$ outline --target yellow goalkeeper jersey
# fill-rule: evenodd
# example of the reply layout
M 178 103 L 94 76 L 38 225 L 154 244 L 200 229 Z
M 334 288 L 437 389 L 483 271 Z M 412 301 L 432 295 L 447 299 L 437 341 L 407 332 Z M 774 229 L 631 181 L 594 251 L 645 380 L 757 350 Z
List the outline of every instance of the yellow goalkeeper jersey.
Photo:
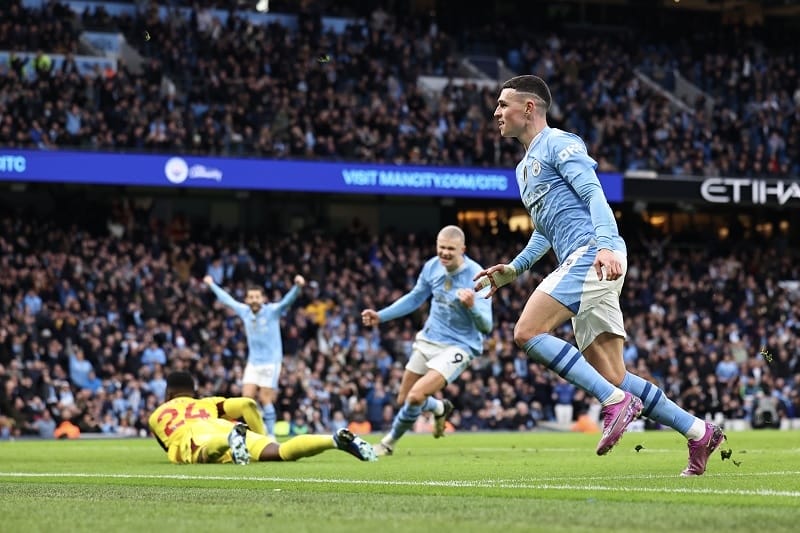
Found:
M 153 411 L 149 418 L 149 426 L 152 432 L 166 452 L 172 444 L 180 442 L 187 429 L 197 422 L 204 422 L 220 418 L 221 406 L 225 401 L 225 397 L 210 397 L 199 399 L 187 396 L 179 396 L 162 404 Z

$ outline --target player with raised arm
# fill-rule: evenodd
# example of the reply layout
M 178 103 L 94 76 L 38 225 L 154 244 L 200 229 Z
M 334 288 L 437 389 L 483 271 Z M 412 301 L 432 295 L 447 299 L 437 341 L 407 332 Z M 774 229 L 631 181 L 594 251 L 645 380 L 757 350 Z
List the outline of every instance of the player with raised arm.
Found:
M 166 401 L 155 409 L 149 418 L 148 425 L 154 436 L 168 455 L 169 460 L 176 464 L 225 463 L 247 464 L 251 461 L 292 461 L 334 449 L 345 451 L 363 461 L 375 461 L 376 457 L 371 445 L 344 428 L 331 435 L 299 435 L 281 444 L 265 435 L 263 421 L 253 398 L 237 397 L 217 397 L 197 398 L 194 378 L 188 372 L 173 372 L 167 378 Z
M 454 407 L 449 400 L 439 400 L 431 396 L 457 379 L 474 358 L 482 354 L 484 337 L 492 330 L 491 300 L 476 297 L 472 290 L 472 280 L 483 268 L 465 255 L 465 236 L 460 227 L 450 225 L 440 230 L 436 241 L 437 255 L 425 263 L 412 290 L 382 310 L 366 309 L 362 311 L 363 325 L 372 326 L 404 316 L 414 311 L 431 297 L 430 312 L 422 330 L 417 334 L 401 383 L 397 401 L 402 407 L 394 418 L 391 430 L 375 447 L 376 455 L 392 455 L 396 442 L 412 427 L 422 411 L 434 412 L 434 437 L 438 438 L 444 435 L 446 421 Z
M 222 303 L 234 310 L 244 323 L 248 348 L 248 357 L 243 376 L 243 396 L 256 399 L 260 402 L 268 435 L 273 436 L 277 416 L 274 405 L 283 358 L 283 348 L 280 327 L 280 318 L 296 299 L 300 290 L 306 283 L 302 275 L 295 275 L 294 285 L 278 303 L 266 303 L 264 288 L 257 285 L 247 287 L 244 303 L 237 301 L 223 289 L 215 284 L 212 277 L 207 275 L 202 280 L 208 285 Z
M 510 264 L 499 264 L 480 272 L 476 278 L 476 291 L 490 286 L 490 295 L 536 263 L 552 247 L 559 264 L 558 268 L 546 277 L 529 298 L 514 330 L 515 342 L 532 358 L 599 399 L 602 405 L 603 435 L 597 447 L 598 455 L 606 454 L 617 442 L 628 425 L 640 413 L 680 432 L 688 438 L 689 462 L 682 476 L 703 475 L 710 455 L 722 442 L 724 435 L 720 428 L 695 417 L 672 402 L 659 388 L 626 370 L 622 356 L 625 332 L 619 299 L 627 267 L 626 248 L 595 171 L 597 164 L 588 154 L 584 143 L 578 136 L 548 126 L 546 114 L 551 102 L 550 89 L 540 77 L 526 75 L 513 78 L 503 84 L 494 115 L 502 136 L 516 138 L 527 149 L 516 169 L 516 176 L 522 200 L 535 228 L 529 242 Z M 550 333 L 571 317 L 578 349 Z

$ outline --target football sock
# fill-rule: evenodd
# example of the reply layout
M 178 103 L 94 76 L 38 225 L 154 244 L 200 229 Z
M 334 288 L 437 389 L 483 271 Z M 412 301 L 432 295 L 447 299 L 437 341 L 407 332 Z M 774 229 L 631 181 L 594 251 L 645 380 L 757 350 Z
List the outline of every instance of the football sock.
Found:
M 690 429 L 684 434 L 688 439 L 693 440 L 698 440 L 702 438 L 705 434 L 706 428 L 706 423 L 702 420 L 694 416 L 694 420 Z
M 563 378 L 596 398 L 605 405 L 616 403 L 624 397 L 624 393 L 605 380 L 586 360 L 582 353 L 573 346 L 558 338 L 548 334 L 540 334 L 526 342 L 522 347 L 528 356 L 552 370 Z
M 331 435 L 300 435 L 292 438 L 281 444 L 278 451 L 282 460 L 287 461 L 293 461 L 301 458 L 313 456 L 328 450 L 337 448 L 335 442 Z
M 689 438 L 695 440 L 701 438 L 705 432 L 705 423 L 680 407 L 668 398 L 659 387 L 634 374 L 627 372 L 620 387 L 641 399 L 643 403 L 642 416 L 652 419 L 661 424 L 672 428 Z
M 263 417 L 264 423 L 266 427 L 267 435 L 274 436 L 274 430 L 277 417 L 276 412 L 274 405 L 271 403 L 263 406 Z
M 412 405 L 406 402 L 397 414 L 394 419 L 389 436 L 392 444 L 401 438 L 405 432 L 412 428 L 414 423 L 422 412 L 422 406 L 416 405 Z
M 436 399 L 431 396 L 428 396 L 425 402 L 421 407 L 421 411 L 426 412 L 432 412 L 438 416 L 442 415 L 444 412 L 444 403 L 440 400 Z
M 606 406 L 615 404 L 620 402 L 624 399 L 625 395 L 623 390 L 616 388 L 615 389 L 611 396 L 606 400 L 601 402 L 601 405 L 605 407 Z

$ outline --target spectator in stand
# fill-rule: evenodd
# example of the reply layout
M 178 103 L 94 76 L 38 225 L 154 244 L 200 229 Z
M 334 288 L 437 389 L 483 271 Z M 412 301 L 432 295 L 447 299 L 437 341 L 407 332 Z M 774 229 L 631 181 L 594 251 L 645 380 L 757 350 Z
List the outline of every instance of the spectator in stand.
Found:
M 292 417 L 301 406 L 308 421 L 316 411 L 327 433 L 346 426 L 380 375 L 387 395 L 396 401 L 414 333 L 422 326 L 416 313 L 388 323 L 379 331 L 379 351 L 357 350 L 360 325 L 352 319 L 361 308 L 388 306 L 396 296 L 412 289 L 426 256 L 424 244 L 433 236 L 422 232 L 372 235 L 362 229 L 247 238 L 242 245 L 241 234 L 209 233 L 194 227 L 181 250 L 180 266 L 163 250 L 172 250 L 168 224 L 151 224 L 147 201 L 133 203 L 123 238 L 111 235 L 106 223 L 115 207 L 94 214 L 95 223 L 16 215 L 8 208 L 0 216 L 0 416 L 0 436 L 38 435 L 30 426 L 41 414 L 37 396 L 58 424 L 71 420 L 79 430 L 87 412 L 109 434 L 146 434 L 148 414 L 159 401 L 158 371 L 191 370 L 202 393 L 240 396 L 247 354 L 244 324 L 209 308 L 200 280 L 214 256 L 227 268 L 234 260 L 253 265 L 225 283 L 238 295 L 253 281 L 269 279 L 272 287 L 282 292 L 281 278 L 267 273 L 308 269 L 319 282 L 321 294 L 332 302 L 323 326 L 306 317 L 305 305 L 312 295 L 300 294 L 297 308 L 282 320 L 282 331 L 296 330 L 293 351 L 287 352 L 280 378 L 279 415 Z M 800 412 L 800 304 L 791 286 L 774 281 L 800 279 L 800 256 L 779 234 L 769 237 L 754 233 L 725 240 L 676 233 L 658 257 L 636 242 L 629 243 L 629 274 L 620 300 L 627 313 L 626 332 L 638 351 L 632 370 L 662 388 L 679 406 L 692 378 L 699 382 L 693 414 L 701 418 L 752 418 L 752 401 L 766 385 L 785 407 L 780 413 L 797 417 Z M 539 425 L 554 420 L 553 376 L 529 365 L 527 377 L 516 370 L 520 354 L 513 344 L 513 325 L 519 305 L 542 279 L 538 271 L 528 271 L 507 289 L 509 297 L 493 301 L 494 330 L 483 346 L 488 357 L 478 358 L 445 393 L 456 407 L 450 420 L 458 430 L 486 429 L 492 425 L 511 428 L 521 401 Z M 471 230 L 469 256 L 480 262 L 496 257 L 512 257 L 521 236 L 502 230 L 490 239 Z M 84 392 L 70 377 L 70 356 L 79 348 L 94 370 L 101 387 Z M 166 366 L 151 369 L 140 360 L 151 339 L 156 339 L 166 355 Z M 740 377 L 709 382 L 724 354 L 730 354 Z M 24 301 L 30 286 L 43 301 L 37 315 L 26 312 Z M 380 270 L 369 263 L 372 244 L 393 252 L 382 256 Z M 575 412 L 598 407 L 576 396 L 573 403 Z M 297 242 L 311 242 L 317 253 L 305 256 Z M 575 342 L 570 327 L 555 331 L 566 342 Z M 64 279 L 76 296 L 60 298 Z M 381 349 L 394 362 L 380 370 Z M 502 401 L 502 410 L 484 408 L 495 397 Z M 553 259 L 542 258 L 542 271 L 555 268 Z M 758 361 L 763 347 L 772 355 L 772 362 Z M 509 384 L 516 398 L 506 398 Z
M 484 110 L 496 91 L 469 83 L 447 85 L 435 98 L 427 98 L 416 83 L 420 75 L 456 77 L 457 42 L 427 19 L 398 18 L 376 9 L 378 24 L 356 19 L 340 33 L 323 31 L 317 15 L 306 13 L 309 22 L 291 29 L 274 22 L 265 27 L 252 23 L 234 2 L 224 24 L 201 7 L 195 17 L 160 19 L 156 5 L 132 16 L 113 17 L 99 8 L 77 15 L 62 4 L 48 4 L 41 9 L 26 8 L 17 0 L 0 6 L 0 49 L 33 53 L 30 58 L 14 55 L 0 85 L 0 141 L 5 146 L 54 149 L 72 147 L 121 150 L 348 160 L 387 163 L 492 167 L 510 165 L 519 157 L 519 147 L 499 137 Z M 799 62 L 793 48 L 751 45 L 761 37 L 756 29 L 736 29 L 687 36 L 677 53 L 635 30 L 612 37 L 587 35 L 566 46 L 552 34 L 508 40 L 522 44 L 508 52 L 521 72 L 539 72 L 560 95 L 552 110 L 554 125 L 569 131 L 587 132 L 588 151 L 598 156 L 599 172 L 650 169 L 665 173 L 785 177 L 800 175 Z M 139 75 L 120 62 L 116 72 L 79 73 L 73 54 L 78 50 L 80 24 L 122 32 L 147 60 Z M 646 72 L 665 85 L 674 67 L 704 92 L 711 105 L 701 101 L 678 106 L 641 82 L 635 71 Z M 54 68 L 53 54 L 67 54 L 60 68 Z M 708 47 L 708 38 L 726 43 L 726 48 Z M 313 49 L 324 49 L 328 61 L 319 61 Z M 158 46 L 144 35 L 158 35 Z

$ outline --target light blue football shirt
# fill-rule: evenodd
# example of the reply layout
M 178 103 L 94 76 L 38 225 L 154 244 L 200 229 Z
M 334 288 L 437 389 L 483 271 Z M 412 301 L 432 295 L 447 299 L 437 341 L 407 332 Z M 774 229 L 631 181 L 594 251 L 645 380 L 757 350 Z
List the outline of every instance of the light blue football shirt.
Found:
M 475 357 L 482 354 L 485 335 L 491 332 L 492 326 L 491 299 L 486 299 L 480 294 L 475 295 L 473 307 L 469 309 L 460 302 L 457 295 L 458 290 L 462 288 L 472 290 L 474 285 L 473 278 L 483 269 L 479 264 L 465 256 L 463 265 L 450 274 L 437 257 L 430 258 L 424 265 L 412 290 L 378 313 L 381 323 L 406 315 L 418 309 L 427 299 L 431 298 L 430 312 L 421 332 L 422 336 L 431 341 L 447 345 L 460 347 L 468 351 Z
M 523 204 L 530 215 L 535 229 L 528 244 L 512 262 L 518 273 L 527 270 L 552 247 L 560 264 L 575 250 L 586 245 L 595 245 L 601 249 L 610 249 L 627 254 L 626 244 L 619 234 L 617 224 L 595 172 L 597 164 L 587 153 L 586 146 L 580 137 L 556 128 L 545 127 L 534 139 L 516 169 L 516 177 Z
M 261 364 L 280 363 L 283 357 L 282 340 L 280 328 L 280 317 L 296 299 L 299 293 L 299 287 L 295 285 L 284 296 L 278 303 L 264 303 L 256 314 L 247 304 L 237 301 L 223 289 L 215 284 L 211 284 L 211 288 L 221 302 L 234 310 L 244 323 L 248 347 L 248 362 L 257 365 Z

